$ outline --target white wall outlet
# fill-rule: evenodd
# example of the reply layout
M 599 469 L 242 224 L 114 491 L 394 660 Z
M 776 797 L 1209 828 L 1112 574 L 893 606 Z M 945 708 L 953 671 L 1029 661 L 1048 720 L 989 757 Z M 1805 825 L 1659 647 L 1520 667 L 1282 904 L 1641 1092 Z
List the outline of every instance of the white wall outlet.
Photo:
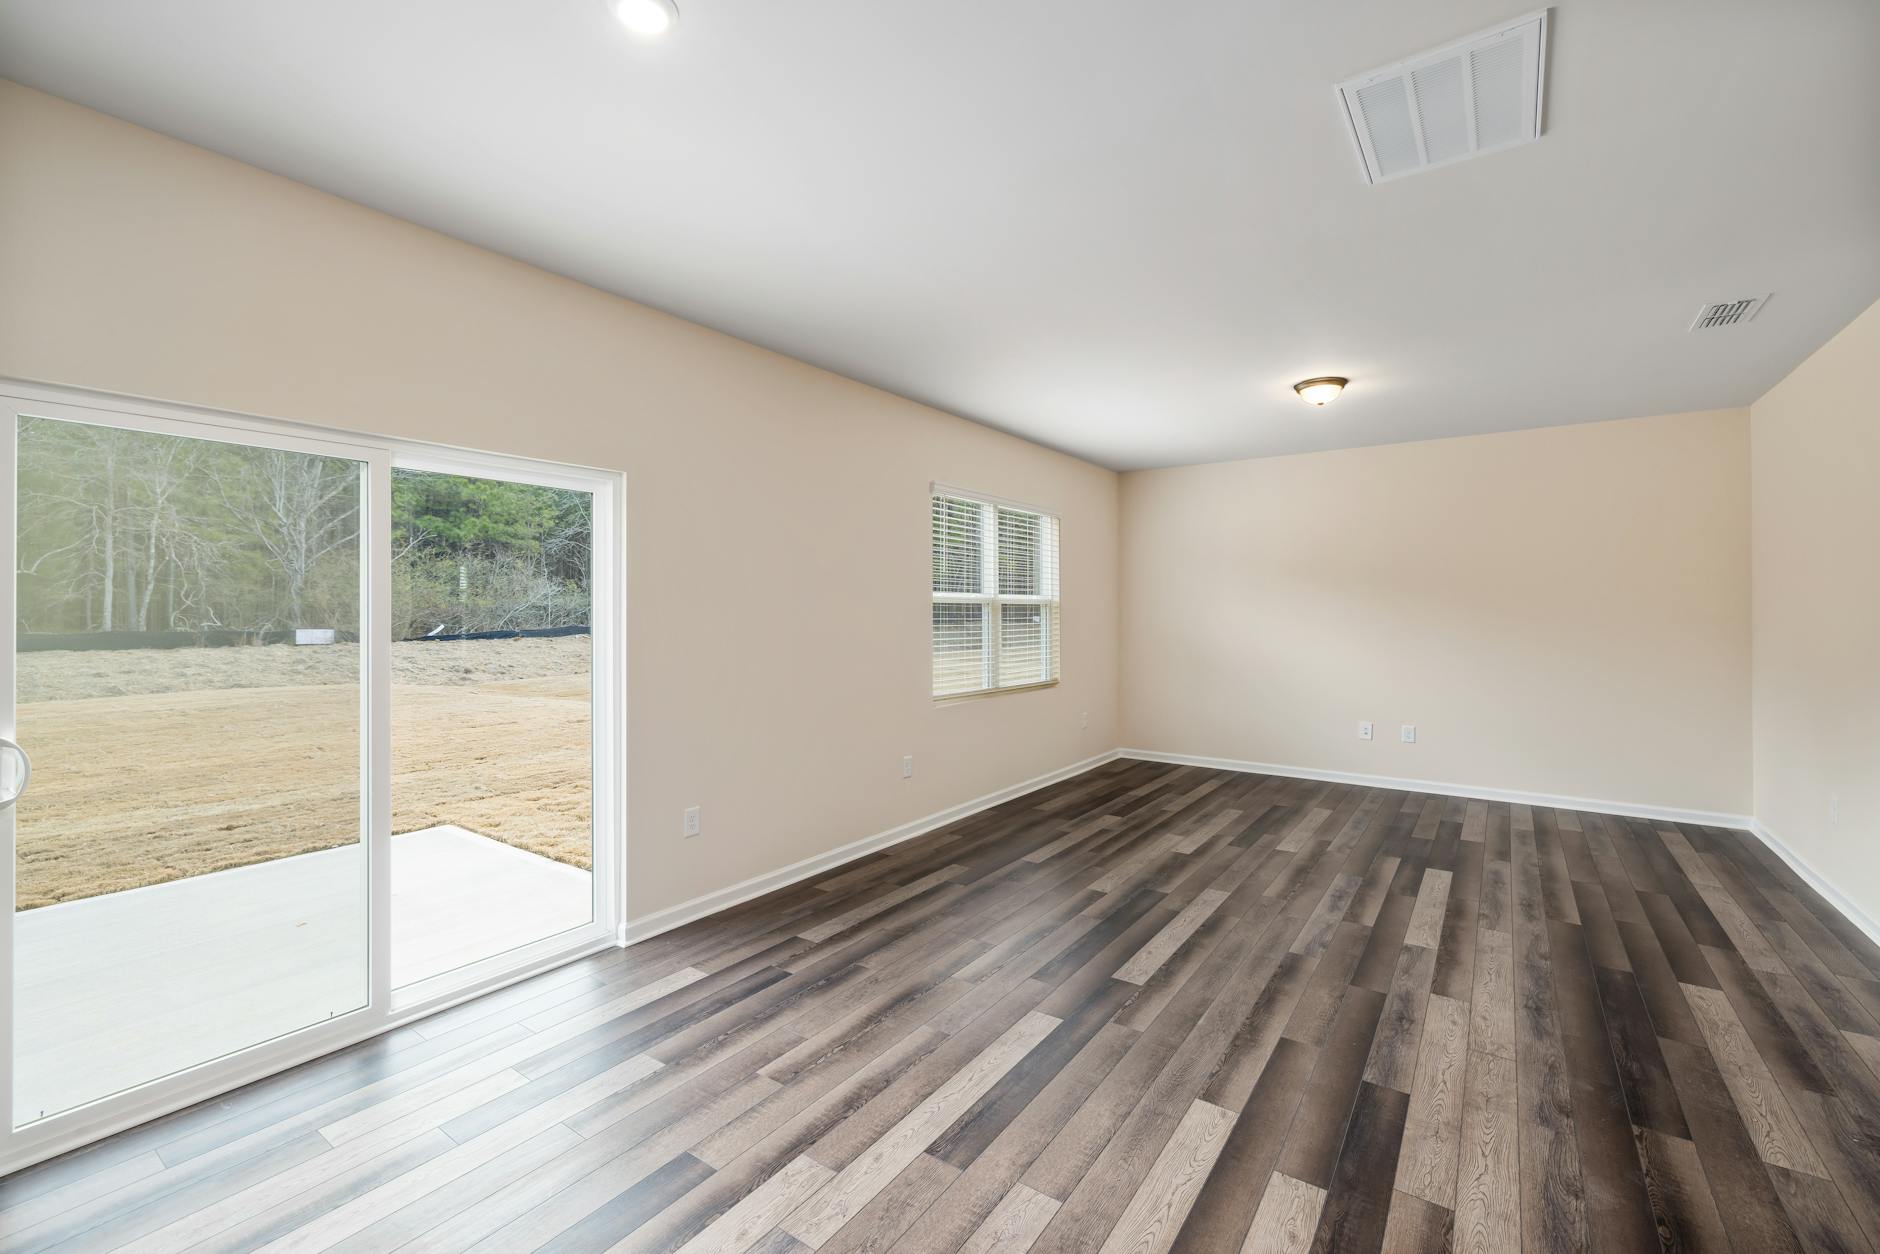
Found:
M 1369 741 L 1373 739 L 1373 724 L 1369 721 L 1361 721 L 1358 725 L 1358 738 L 1362 740 Z
M 1089 713 L 1086 711 L 1080 714 L 1080 728 L 1087 729 L 1089 725 Z
M 1408 724 L 1401 725 L 1400 736 L 1401 742 L 1407 744 L 1412 744 L 1416 742 L 1416 729 L 1414 725 Z
M 1831 826 L 1838 826 L 1839 818 L 1839 800 L 1838 795 L 1831 795 L 1829 799 L 1829 821 Z
M 902 761 L 901 772 L 903 778 L 912 778 L 914 771 L 914 758 L 910 755 L 903 757 Z
M 683 824 L 683 835 L 687 838 L 697 837 L 701 832 L 701 808 L 697 806 L 690 806 L 684 811 Z

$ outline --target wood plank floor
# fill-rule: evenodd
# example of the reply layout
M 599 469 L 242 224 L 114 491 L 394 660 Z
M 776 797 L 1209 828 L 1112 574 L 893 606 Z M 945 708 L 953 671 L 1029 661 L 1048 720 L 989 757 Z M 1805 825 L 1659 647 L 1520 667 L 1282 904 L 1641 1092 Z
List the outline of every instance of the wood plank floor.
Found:
M 577 963 L 0 1181 L 0 1246 L 7 1250 L 758 1251 L 762 1254 L 1239 1251 L 1874 1250 L 1880 1239 L 1880 951 L 1749 835 L 1718 829 L 1121 760 L 643 945 Z

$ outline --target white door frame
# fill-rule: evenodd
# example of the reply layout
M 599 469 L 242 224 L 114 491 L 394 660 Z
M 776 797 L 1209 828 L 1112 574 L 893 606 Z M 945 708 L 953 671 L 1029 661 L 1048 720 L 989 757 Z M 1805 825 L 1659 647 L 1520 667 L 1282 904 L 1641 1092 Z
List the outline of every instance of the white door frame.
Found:
M 0 550 L 9 564 L 0 585 L 0 736 L 15 735 L 17 432 L 20 413 L 352 459 L 364 467 L 361 582 L 361 784 L 368 906 L 368 1000 L 356 1010 L 16 1129 L 13 1051 L 15 851 L 13 810 L 0 810 L 0 1006 L 0 1175 L 10 1172 L 379 1034 L 518 980 L 620 943 L 625 903 L 625 658 L 623 481 L 617 472 L 543 462 L 90 391 L 0 378 L 6 429 L 0 461 Z M 431 470 L 582 490 L 593 493 L 593 917 L 588 924 L 397 990 L 390 986 L 390 593 L 391 471 L 396 468 Z

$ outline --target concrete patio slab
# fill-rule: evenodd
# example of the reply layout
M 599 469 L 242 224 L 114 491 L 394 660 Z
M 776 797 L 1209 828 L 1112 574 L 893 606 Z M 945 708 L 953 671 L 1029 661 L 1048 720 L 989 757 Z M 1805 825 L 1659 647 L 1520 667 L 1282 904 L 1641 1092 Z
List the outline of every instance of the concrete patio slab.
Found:
M 16 916 L 16 1115 L 22 1122 L 64 1110 L 359 1008 L 367 1001 L 364 850 L 348 846 L 27 911 Z M 397 988 L 589 922 L 592 909 L 591 874 L 450 825 L 393 837 L 392 846 L 392 975 Z

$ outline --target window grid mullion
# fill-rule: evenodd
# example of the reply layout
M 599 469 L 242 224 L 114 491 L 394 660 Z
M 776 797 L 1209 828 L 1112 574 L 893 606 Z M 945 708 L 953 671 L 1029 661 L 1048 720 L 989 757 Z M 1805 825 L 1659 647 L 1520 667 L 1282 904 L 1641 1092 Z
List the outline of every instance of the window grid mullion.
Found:
M 984 604 L 983 638 L 985 643 L 985 654 L 982 660 L 982 679 L 985 690 L 999 687 L 1000 670 L 1002 614 L 999 607 L 998 552 L 998 509 L 988 503 L 982 511 L 981 520 L 982 553 L 981 592 L 988 599 Z

